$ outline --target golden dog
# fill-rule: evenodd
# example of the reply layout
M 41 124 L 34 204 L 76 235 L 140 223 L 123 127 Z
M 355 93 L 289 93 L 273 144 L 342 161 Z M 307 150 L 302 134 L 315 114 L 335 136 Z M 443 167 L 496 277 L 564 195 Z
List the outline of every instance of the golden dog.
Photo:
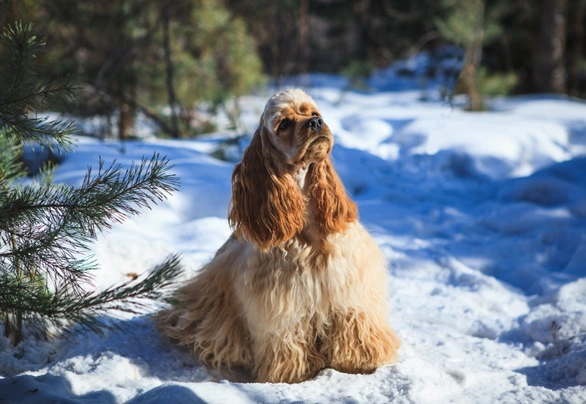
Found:
M 157 314 L 157 321 L 163 333 L 192 350 L 202 362 L 217 369 L 239 367 L 248 368 L 259 382 L 299 382 L 312 377 L 326 367 L 349 373 L 371 372 L 380 366 L 394 361 L 400 342 L 387 323 L 387 275 L 386 261 L 378 246 L 359 222 L 356 205 L 349 197 L 330 160 L 333 138 L 313 99 L 301 90 L 288 90 L 276 94 L 268 101 L 255 134 L 240 163 L 235 167 L 232 178 L 233 188 L 229 220 L 235 231 L 230 238 L 192 280 L 175 293 L 176 305 Z

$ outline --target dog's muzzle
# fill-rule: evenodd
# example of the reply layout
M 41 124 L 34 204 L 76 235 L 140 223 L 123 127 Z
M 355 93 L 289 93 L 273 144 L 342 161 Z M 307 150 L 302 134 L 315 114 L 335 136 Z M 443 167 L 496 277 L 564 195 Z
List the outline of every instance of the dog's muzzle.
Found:
M 322 127 L 324 123 L 323 119 L 320 117 L 313 117 L 308 121 L 307 125 L 312 131 L 321 130 Z

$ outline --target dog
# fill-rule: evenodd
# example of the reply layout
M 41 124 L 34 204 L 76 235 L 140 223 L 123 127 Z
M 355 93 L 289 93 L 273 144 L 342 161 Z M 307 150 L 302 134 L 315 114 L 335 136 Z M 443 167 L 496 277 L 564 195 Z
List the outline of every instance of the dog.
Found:
M 300 89 L 279 92 L 270 98 L 261 116 L 259 125 L 232 176 L 232 197 L 228 218 L 234 233 L 194 278 L 175 293 L 173 307 L 157 313 L 156 320 L 163 334 L 191 350 L 204 364 L 215 369 L 245 368 L 259 382 L 300 382 L 313 377 L 322 369 L 329 368 L 348 373 L 370 373 L 382 365 L 394 362 L 400 341 L 387 322 L 387 262 L 379 247 L 358 220 L 357 206 L 349 197 L 331 162 L 330 153 L 333 146 L 333 136 L 312 98 Z

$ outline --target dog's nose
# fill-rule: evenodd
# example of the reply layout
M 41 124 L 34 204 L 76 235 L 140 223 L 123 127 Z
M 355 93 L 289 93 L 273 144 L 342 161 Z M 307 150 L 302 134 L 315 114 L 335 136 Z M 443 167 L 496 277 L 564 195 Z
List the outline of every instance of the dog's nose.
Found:
M 323 119 L 320 117 L 314 117 L 310 119 L 308 123 L 308 127 L 312 130 L 317 130 L 321 129 L 321 128 L 324 123 Z

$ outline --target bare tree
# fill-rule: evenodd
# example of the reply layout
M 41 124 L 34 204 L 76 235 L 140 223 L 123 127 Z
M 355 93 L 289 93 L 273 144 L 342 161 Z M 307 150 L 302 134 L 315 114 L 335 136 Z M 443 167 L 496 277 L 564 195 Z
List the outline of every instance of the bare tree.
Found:
M 569 4 L 568 13 L 568 46 L 567 50 L 568 54 L 567 69 L 567 90 L 570 95 L 576 96 L 580 96 L 581 91 L 580 84 L 580 79 L 582 68 L 581 64 L 584 56 L 585 35 L 584 24 L 586 16 L 586 0 L 578 0 Z
M 484 37 L 484 22 L 485 6 L 484 1 L 475 1 L 475 6 L 473 10 L 474 23 L 473 34 L 470 41 L 465 44 L 465 60 L 462 72 L 462 77 L 467 90 L 469 101 L 469 108 L 474 111 L 483 110 L 483 101 L 478 89 L 477 74 L 482 58 L 482 48 Z
M 566 37 L 566 20 L 567 0 L 542 0 L 540 23 L 540 30 L 536 55 L 534 63 L 534 75 L 535 89 L 540 92 L 547 92 L 564 93 L 566 89 L 565 51 Z
M 171 111 L 171 136 L 174 138 L 179 138 L 179 133 L 178 116 L 177 112 L 178 102 L 173 81 L 174 81 L 174 73 L 173 64 L 171 58 L 170 36 L 169 27 L 170 22 L 169 9 L 169 0 L 164 0 L 162 5 L 163 25 L 163 44 L 165 57 L 166 75 L 166 84 L 169 100 L 169 104 Z

